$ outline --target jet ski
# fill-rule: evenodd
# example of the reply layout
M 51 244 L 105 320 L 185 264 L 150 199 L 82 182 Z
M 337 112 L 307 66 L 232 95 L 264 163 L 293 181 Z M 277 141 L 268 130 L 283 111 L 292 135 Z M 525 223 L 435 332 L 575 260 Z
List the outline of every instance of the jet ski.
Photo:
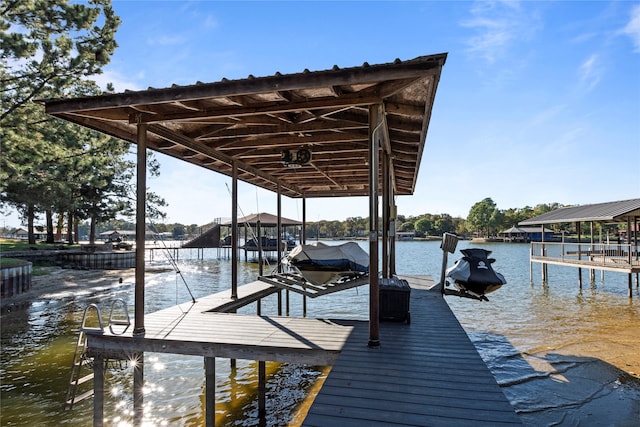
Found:
M 458 290 L 453 292 L 445 290 L 445 293 L 481 300 L 488 301 L 488 298 L 484 295 L 495 291 L 505 284 L 506 280 L 503 275 L 493 270 L 491 264 L 495 262 L 495 259 L 487 257 L 491 254 L 491 251 L 479 248 L 473 248 L 461 250 L 463 257 L 457 260 L 452 267 L 447 269 L 445 275 L 446 279 L 450 279 Z

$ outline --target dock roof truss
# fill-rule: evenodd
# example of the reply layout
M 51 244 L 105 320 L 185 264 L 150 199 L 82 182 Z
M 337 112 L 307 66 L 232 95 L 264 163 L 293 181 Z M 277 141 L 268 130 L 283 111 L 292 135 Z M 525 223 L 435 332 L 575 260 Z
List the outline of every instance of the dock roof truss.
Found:
M 414 191 L 436 91 L 446 54 L 436 54 L 392 63 L 326 70 L 264 77 L 206 83 L 80 98 L 43 100 L 47 113 L 131 142 L 137 143 L 137 124 L 147 124 L 147 148 L 232 177 L 234 162 L 238 170 L 238 179 L 275 192 L 279 185 L 281 194 L 292 197 L 368 196 L 370 106 L 379 105 L 383 111 L 382 128 L 382 148 L 391 160 L 390 168 L 394 195 L 411 195 Z M 283 150 L 311 150 L 311 162 L 286 168 L 282 160 Z

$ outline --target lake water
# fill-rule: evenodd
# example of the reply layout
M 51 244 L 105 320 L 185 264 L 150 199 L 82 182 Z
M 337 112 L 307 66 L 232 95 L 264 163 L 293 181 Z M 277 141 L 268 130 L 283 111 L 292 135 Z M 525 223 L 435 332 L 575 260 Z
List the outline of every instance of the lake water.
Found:
M 526 425 L 602 425 L 631 426 L 640 425 L 640 293 L 634 285 L 632 300 L 627 297 L 627 274 L 607 272 L 603 281 L 598 271 L 595 283 L 589 283 L 589 275 L 584 273 L 585 285 L 579 290 L 577 268 L 549 266 L 549 283 L 541 283 L 539 264 L 534 264 L 533 282 L 529 275 L 529 245 L 495 243 L 478 245 L 464 241 L 457 248 L 480 247 L 493 251 L 494 268 L 506 277 L 508 284 L 489 296 L 489 303 L 447 296 L 447 301 Z M 34 302 L 2 314 L 1 391 L 1 426 L 92 425 L 92 400 L 81 402 L 70 411 L 61 410 L 76 339 L 84 308 L 91 303 L 98 303 L 106 313 L 114 298 L 122 298 L 133 308 L 133 286 L 126 282 L 121 286 L 95 295 Z M 257 415 L 255 362 L 238 361 L 235 370 L 225 358 L 216 362 L 217 414 L 218 425 L 240 426 L 261 425 L 296 425 L 299 407 L 327 372 L 326 368 L 269 364 L 267 420 L 259 420 Z M 202 358 L 148 353 L 145 357 L 145 425 L 198 426 L 204 423 L 204 378 Z M 196 298 L 230 288 L 230 260 L 219 258 L 217 249 L 204 251 L 204 260 L 183 251 L 178 264 L 187 284 Z M 307 300 L 307 315 L 313 317 L 368 319 L 368 288 L 362 287 Z M 439 242 L 404 241 L 396 243 L 398 274 L 425 274 L 439 280 L 442 258 Z M 126 426 L 132 422 L 132 366 L 109 370 L 106 378 L 109 397 L 105 407 L 106 425 Z M 191 300 L 181 278 L 173 270 L 148 275 L 146 293 L 146 311 L 150 312 Z M 239 284 L 253 281 L 258 274 L 257 262 L 242 262 L 240 267 Z M 291 294 L 290 316 L 302 316 L 301 295 Z M 276 299 L 270 297 L 262 303 L 262 314 L 277 314 Z M 449 266 L 461 255 L 457 252 L 449 256 Z M 256 313 L 253 305 L 242 309 L 242 313 Z M 167 264 L 157 256 L 152 266 Z

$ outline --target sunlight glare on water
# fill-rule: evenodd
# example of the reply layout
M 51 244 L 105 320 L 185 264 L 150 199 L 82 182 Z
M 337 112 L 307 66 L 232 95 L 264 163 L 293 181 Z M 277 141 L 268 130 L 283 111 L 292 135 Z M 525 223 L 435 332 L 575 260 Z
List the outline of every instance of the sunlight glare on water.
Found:
M 591 421 L 600 422 L 608 412 L 601 407 L 607 404 L 616 409 L 615 420 L 640 420 L 640 361 L 637 356 L 640 345 L 637 330 L 640 319 L 637 287 L 631 300 L 627 296 L 626 274 L 609 273 L 579 290 L 575 268 L 549 266 L 549 284 L 540 281 L 540 266 L 534 263 L 533 282 L 529 276 L 529 244 L 481 244 L 497 260 L 492 266 L 506 277 L 508 284 L 490 295 L 487 303 L 447 296 L 447 301 L 521 417 L 529 425 L 571 424 L 582 417 L 581 409 L 591 410 Z M 133 286 L 126 283 L 95 295 L 33 302 L 2 313 L 2 425 L 91 425 L 92 415 L 91 399 L 75 406 L 71 414 L 61 409 L 76 339 L 84 308 L 91 303 L 98 303 L 105 312 L 115 298 L 124 298 L 133 314 Z M 145 425 L 171 425 L 198 426 L 204 423 L 204 371 L 202 357 L 155 354 L 145 354 Z M 228 359 L 216 359 L 216 419 L 219 424 L 233 426 L 257 425 L 256 364 L 252 361 L 238 361 L 234 369 Z M 318 379 L 326 375 L 322 367 L 297 366 L 268 363 L 267 425 L 286 425 L 295 415 L 298 407 Z M 196 298 L 229 289 L 231 281 L 231 261 L 219 258 L 215 249 L 204 251 L 204 259 L 196 259 L 185 251 L 178 262 L 184 280 Z M 145 291 L 147 313 L 190 301 L 191 297 L 180 276 L 159 256 L 149 266 Z M 364 286 L 313 299 L 307 299 L 308 317 L 368 319 L 368 287 Z M 442 261 L 439 242 L 403 241 L 396 244 L 398 274 L 430 275 L 438 282 Z M 126 426 L 132 424 L 132 367 L 130 363 L 118 369 L 109 369 L 106 380 L 110 396 L 105 406 L 106 425 Z M 241 261 L 238 280 L 241 285 L 255 280 L 258 275 L 258 263 Z M 302 316 L 302 296 L 291 293 L 290 316 Z M 273 295 L 262 302 L 262 314 L 277 314 L 277 299 Z M 239 314 L 255 314 L 256 308 L 252 305 L 239 310 Z M 461 255 L 458 251 L 449 255 L 449 266 Z M 462 240 L 457 249 L 478 246 Z M 630 403 L 620 409 L 616 402 Z M 265 274 L 274 267 L 265 266 Z

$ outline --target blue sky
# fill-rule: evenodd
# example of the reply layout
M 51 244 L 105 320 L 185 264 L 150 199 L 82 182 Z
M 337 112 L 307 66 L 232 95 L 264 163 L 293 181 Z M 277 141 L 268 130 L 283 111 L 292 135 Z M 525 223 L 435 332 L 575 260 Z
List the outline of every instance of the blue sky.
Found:
M 545 203 L 586 204 L 640 197 L 640 2 L 619 1 L 563 2 L 384 2 L 320 2 L 114 1 L 114 10 L 123 20 L 116 36 L 119 46 L 99 82 L 113 82 L 117 91 L 155 88 L 239 78 L 314 70 L 392 62 L 446 51 L 448 55 L 437 93 L 415 195 L 397 198 L 398 214 L 447 213 L 465 218 L 473 204 L 490 196 L 501 210 Z M 217 218 L 230 216 L 229 178 L 161 155 L 161 177 L 149 180 L 149 187 L 169 202 L 167 222 L 203 224 Z M 369 216 L 366 198 L 307 200 L 307 221 Z M 276 211 L 276 195 L 241 183 L 239 201 L 241 212 Z M 301 220 L 301 202 L 283 197 L 283 216 Z

